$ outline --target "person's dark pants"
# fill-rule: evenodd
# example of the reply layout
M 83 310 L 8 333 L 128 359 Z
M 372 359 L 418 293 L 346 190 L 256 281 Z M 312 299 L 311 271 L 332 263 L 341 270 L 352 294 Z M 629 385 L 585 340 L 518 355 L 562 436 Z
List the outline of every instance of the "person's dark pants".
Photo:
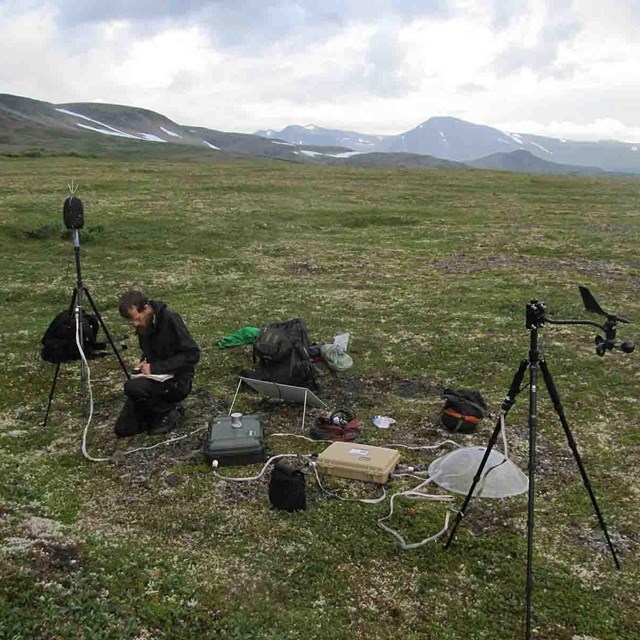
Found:
M 128 379 L 124 385 L 124 391 L 127 397 L 125 404 L 117 419 L 115 427 L 115 434 L 119 437 L 128 437 L 146 430 L 160 422 L 164 416 L 175 409 L 180 401 L 190 393 L 191 383 L 172 379 L 163 382 L 159 382 L 144 378 Z

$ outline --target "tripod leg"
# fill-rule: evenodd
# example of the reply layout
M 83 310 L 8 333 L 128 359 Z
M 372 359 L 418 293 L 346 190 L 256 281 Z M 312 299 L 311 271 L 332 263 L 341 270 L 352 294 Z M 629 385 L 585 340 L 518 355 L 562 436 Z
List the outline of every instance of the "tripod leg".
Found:
M 73 289 L 72 298 L 69 307 L 69 314 L 71 315 L 73 314 L 77 296 L 78 294 L 78 290 L 79 289 L 75 288 Z
M 487 445 L 485 453 L 481 461 L 468 493 L 461 508 L 458 512 L 455 521 L 448 539 L 445 545 L 445 549 L 449 548 L 455 536 L 458 527 L 465 514 L 468 505 L 471 500 L 474 491 L 478 483 L 482 477 L 482 473 L 485 467 L 491 451 L 494 446 L 501 429 L 502 420 L 499 418 Z M 501 412 L 505 417 L 510 409 L 514 404 L 527 368 L 529 363 L 525 358 L 521 363 L 513 379 L 507 395 L 503 401 L 501 408 Z
M 525 640 L 530 640 L 532 636 L 532 609 L 533 575 L 534 524 L 535 481 L 536 459 L 537 407 L 537 380 L 539 361 L 539 353 L 537 347 L 537 329 L 533 329 L 531 337 L 530 364 L 529 409 L 528 425 L 529 429 L 528 491 L 527 526 L 527 560 L 525 594 Z
M 94 302 L 92 297 L 88 289 L 84 287 L 84 291 L 86 294 L 93 311 L 98 319 L 100 324 L 111 347 L 118 360 L 123 371 L 129 379 L 130 375 L 124 362 L 118 351 L 116 346 L 106 325 Z
M 46 411 L 42 426 L 47 426 L 48 417 L 52 403 L 61 363 L 57 363 L 48 400 L 47 410 Z M 74 306 L 76 301 L 77 293 L 77 288 L 74 288 L 72 295 L 71 301 L 69 307 L 69 314 L 73 314 Z
M 61 364 L 57 363 L 53 380 L 52 385 L 49 396 L 47 408 L 42 426 L 45 427 L 47 424 L 48 417 L 53 398 L 54 393 Z
M 83 294 L 84 290 L 80 283 L 81 283 L 79 267 L 79 263 L 77 262 L 78 272 L 78 280 L 76 304 L 74 310 L 74 314 L 76 326 L 76 333 L 75 338 L 80 356 L 80 398 L 79 403 L 81 418 L 81 424 L 85 425 L 86 407 L 85 391 L 88 380 L 88 366 L 85 361 L 82 350 L 84 345 L 83 324 L 84 313 L 83 304 Z M 76 251 L 76 262 L 78 259 L 78 251 Z
M 585 487 L 589 495 L 593 507 L 604 535 L 617 569 L 621 568 L 617 554 L 609 535 L 604 519 L 600 510 L 588 476 L 566 418 L 564 411 L 556 386 L 544 360 L 540 364 L 545 383 L 556 412 L 559 418 L 566 436 L 570 449 L 571 449 L 581 475 Z

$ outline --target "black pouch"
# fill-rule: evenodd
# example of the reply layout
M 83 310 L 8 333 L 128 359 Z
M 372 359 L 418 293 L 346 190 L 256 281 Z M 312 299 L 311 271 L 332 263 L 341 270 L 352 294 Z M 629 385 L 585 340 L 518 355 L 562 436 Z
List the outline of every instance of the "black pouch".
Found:
M 442 411 L 441 420 L 442 425 L 449 431 L 455 433 L 457 432 L 467 434 L 475 433 L 482 420 L 488 413 L 486 403 L 480 392 L 472 389 L 464 388 L 457 389 L 445 388 L 442 395 L 445 399 L 445 404 Z
M 76 321 L 74 313 L 69 309 L 59 313 L 49 325 L 41 341 L 41 356 L 43 360 L 56 364 L 78 360 L 81 358 L 76 342 Z M 97 342 L 97 336 L 99 329 L 99 322 L 97 316 L 82 311 L 82 321 L 81 321 L 83 340 L 83 350 L 87 359 L 93 357 L 95 352 L 105 348 L 106 344 Z
M 289 512 L 306 509 L 306 498 L 305 477 L 301 470 L 293 470 L 290 466 L 280 460 L 274 466 L 272 470 L 269 486 L 269 500 L 274 507 L 281 510 L 285 510 Z

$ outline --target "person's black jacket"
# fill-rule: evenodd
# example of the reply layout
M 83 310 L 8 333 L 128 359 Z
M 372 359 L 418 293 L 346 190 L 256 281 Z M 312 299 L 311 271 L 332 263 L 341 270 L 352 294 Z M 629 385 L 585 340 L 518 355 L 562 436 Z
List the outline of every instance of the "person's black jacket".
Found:
M 176 382 L 190 384 L 200 357 L 200 351 L 198 346 L 191 336 L 181 317 L 162 302 L 158 301 L 149 301 L 154 311 L 151 328 L 148 333 L 139 335 L 139 344 L 145 359 L 151 366 L 151 374 L 173 374 Z

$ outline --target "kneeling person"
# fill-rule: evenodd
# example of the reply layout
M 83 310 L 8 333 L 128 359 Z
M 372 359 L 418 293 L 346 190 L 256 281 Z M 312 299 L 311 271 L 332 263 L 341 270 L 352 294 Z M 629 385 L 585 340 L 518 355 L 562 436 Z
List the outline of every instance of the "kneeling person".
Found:
M 150 300 L 144 292 L 137 290 L 128 290 L 119 296 L 119 312 L 122 317 L 131 321 L 136 331 L 143 358 L 137 368 L 141 374 L 172 374 L 173 378 L 160 382 L 146 378 L 133 378 L 124 383 L 124 389 L 127 399 L 115 425 L 115 432 L 118 437 L 131 436 L 146 430 L 152 435 L 161 435 L 175 428 L 183 415 L 179 403 L 190 393 L 196 365 L 200 356 L 199 347 L 193 339 L 180 316 L 162 302 Z

